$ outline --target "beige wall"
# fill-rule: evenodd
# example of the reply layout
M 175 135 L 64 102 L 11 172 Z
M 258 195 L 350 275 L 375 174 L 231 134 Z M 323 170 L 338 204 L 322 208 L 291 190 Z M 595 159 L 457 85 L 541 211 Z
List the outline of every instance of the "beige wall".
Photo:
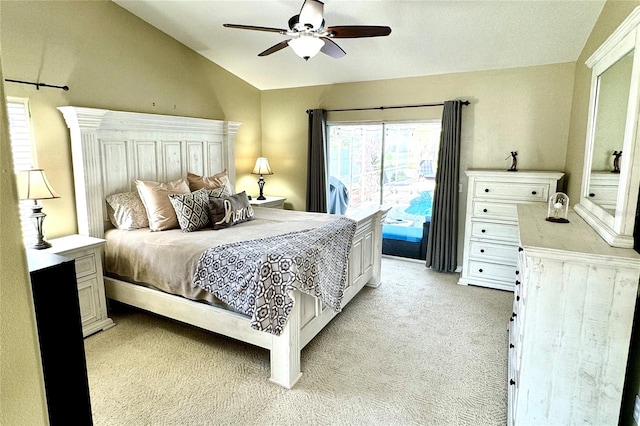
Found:
M 381 81 L 365 82 L 265 91 L 262 95 L 262 118 L 263 154 L 268 157 L 274 174 L 266 177 L 265 194 L 286 196 L 288 208 L 305 210 L 307 149 L 307 109 L 319 108 L 336 109 L 437 103 L 452 99 L 470 100 L 471 104 L 463 108 L 463 122 L 461 148 L 461 171 L 470 168 L 487 168 L 508 169 L 511 164 L 510 151 L 518 151 L 519 170 L 563 170 L 566 151 L 575 67 L 573 63 L 552 65 Z M 329 112 L 328 121 L 371 120 L 414 120 L 440 118 L 443 112 L 441 107 L 360 112 Z M 459 248 L 458 263 L 462 263 L 462 241 L 466 200 L 466 177 L 463 173 L 461 180 L 463 187 L 459 216 Z
M 45 171 L 61 199 L 44 201 L 44 209 L 48 216 L 45 225 L 47 239 L 77 232 L 69 135 L 61 114 L 55 107 L 69 105 L 162 114 L 189 116 L 242 122 L 236 143 L 237 171 L 241 185 L 243 175 L 247 175 L 260 152 L 260 91 L 109 1 L 4 1 L 0 26 L 5 78 L 70 86 L 69 92 L 6 82 L 5 89 L 9 96 L 28 97 L 30 101 L 38 162 Z

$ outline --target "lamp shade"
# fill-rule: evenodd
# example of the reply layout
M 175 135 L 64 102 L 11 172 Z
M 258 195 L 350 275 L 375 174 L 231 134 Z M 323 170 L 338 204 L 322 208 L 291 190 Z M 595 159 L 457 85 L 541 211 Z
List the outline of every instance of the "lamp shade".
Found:
M 269 175 L 273 174 L 272 169 L 271 171 L 268 161 L 269 160 L 265 157 L 259 157 L 256 162 L 255 166 L 252 172 L 252 174 L 261 175 Z
M 323 46 L 324 46 L 325 42 L 319 38 L 309 35 L 302 34 L 298 38 L 292 39 L 287 43 L 294 51 L 298 56 L 306 60 L 313 57 L 319 53 Z
M 36 200 L 60 198 L 58 194 L 54 191 L 49 182 L 43 169 L 31 169 L 20 171 L 17 176 L 17 185 L 19 198 L 25 200 Z

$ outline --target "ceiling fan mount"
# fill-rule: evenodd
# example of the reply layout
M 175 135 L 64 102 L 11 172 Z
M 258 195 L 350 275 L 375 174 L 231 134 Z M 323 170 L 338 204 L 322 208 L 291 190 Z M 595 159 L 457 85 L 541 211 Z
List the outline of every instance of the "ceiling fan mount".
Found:
M 386 26 L 339 26 L 325 27 L 325 22 L 323 14 L 324 3 L 318 0 L 304 0 L 300 13 L 291 17 L 288 22 L 289 29 L 233 24 L 224 24 L 224 27 L 267 32 L 274 32 L 291 37 L 275 45 L 258 54 L 258 56 L 266 56 L 283 49 L 288 46 L 292 48 L 297 55 L 306 60 L 321 52 L 336 59 L 345 56 L 346 52 L 331 39 L 338 38 L 357 38 L 386 36 L 391 33 L 391 28 Z

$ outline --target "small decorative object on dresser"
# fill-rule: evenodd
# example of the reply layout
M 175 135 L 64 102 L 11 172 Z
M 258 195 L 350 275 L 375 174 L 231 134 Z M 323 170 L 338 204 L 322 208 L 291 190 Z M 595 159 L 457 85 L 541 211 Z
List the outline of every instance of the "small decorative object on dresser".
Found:
M 614 158 L 613 163 L 613 168 L 612 173 L 620 173 L 620 158 L 622 154 L 622 151 L 614 151 L 613 154 Z
M 512 164 L 509 170 L 507 171 L 517 171 L 517 161 L 518 163 L 517 156 L 518 155 L 517 151 L 511 151 Z M 504 158 L 506 159 L 510 158 L 508 157 Z
M 261 200 L 258 198 L 254 199 L 250 199 L 249 202 L 252 207 L 263 207 L 280 209 L 284 209 L 284 202 L 286 199 L 286 197 L 270 196 L 266 196 Z
M 516 203 L 543 203 L 545 209 L 550 195 L 555 193 L 564 174 L 560 172 L 546 171 L 520 171 L 516 173 L 500 170 L 469 169 L 466 173 L 469 178 L 464 242 L 464 257 L 461 275 L 458 284 L 475 285 L 513 291 L 517 267 L 518 229 Z
M 569 220 L 567 219 L 569 203 L 569 197 L 565 194 L 561 192 L 557 192 L 549 198 L 547 214 L 546 220 L 551 222 L 560 223 L 569 223 Z
M 98 331 L 110 328 L 115 324 L 108 316 L 105 296 L 102 260 L 102 248 L 105 242 L 103 239 L 79 235 L 72 235 L 50 240 L 52 246 L 44 251 L 76 260 L 75 265 L 83 336 L 85 337 Z

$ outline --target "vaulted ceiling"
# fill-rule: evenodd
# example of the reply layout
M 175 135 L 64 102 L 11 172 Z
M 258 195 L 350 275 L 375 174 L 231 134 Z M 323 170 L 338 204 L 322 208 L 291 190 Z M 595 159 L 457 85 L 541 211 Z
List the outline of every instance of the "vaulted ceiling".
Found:
M 571 62 L 577 59 L 604 5 L 605 0 L 524 0 L 516 1 L 494 0 L 414 0 L 410 1 L 398 0 L 325 0 L 324 5 L 325 26 L 354 25 L 379 25 L 392 27 L 391 35 L 384 37 L 340 39 L 333 40 L 348 54 L 338 60 L 321 53 L 306 61 L 295 55 L 290 47 L 266 56 L 258 58 L 257 54 L 289 37 L 277 33 L 224 28 L 223 23 L 239 24 L 287 29 L 289 18 L 299 13 L 304 0 L 223 1 L 219 0 L 112 0 L 117 4 L 259 89 L 264 90 L 349 82 L 398 78 Z

